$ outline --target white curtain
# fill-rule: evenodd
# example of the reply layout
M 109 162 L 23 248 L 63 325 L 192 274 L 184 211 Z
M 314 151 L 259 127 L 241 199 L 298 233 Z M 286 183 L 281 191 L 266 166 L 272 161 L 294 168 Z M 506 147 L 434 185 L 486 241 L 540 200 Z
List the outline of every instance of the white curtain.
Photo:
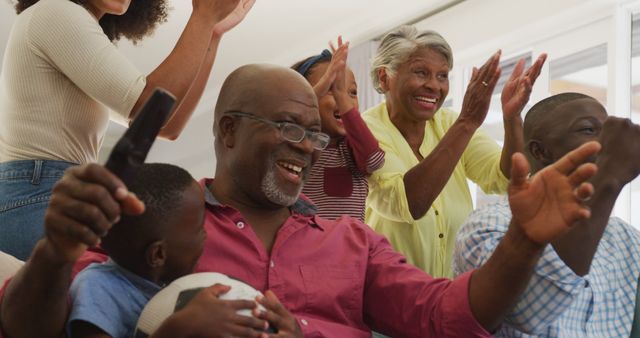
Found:
M 358 92 L 360 111 L 362 112 L 376 105 L 384 100 L 384 96 L 380 94 L 374 89 L 370 75 L 371 61 L 377 50 L 380 41 L 368 41 L 350 48 L 348 60 L 348 65 L 354 73 L 355 79 L 358 86 Z

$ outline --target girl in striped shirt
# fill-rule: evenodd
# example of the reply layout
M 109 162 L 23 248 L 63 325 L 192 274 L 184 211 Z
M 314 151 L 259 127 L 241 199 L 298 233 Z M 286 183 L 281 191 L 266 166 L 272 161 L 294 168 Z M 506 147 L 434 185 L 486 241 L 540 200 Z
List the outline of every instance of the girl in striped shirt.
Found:
M 313 167 L 302 192 L 318 206 L 318 215 L 328 219 L 335 219 L 343 215 L 348 215 L 363 221 L 365 201 L 368 193 L 367 176 L 384 164 L 384 152 L 379 148 L 378 143 L 362 119 L 358 109 L 357 86 L 353 72 L 346 66 L 348 51 L 348 43 L 339 38 L 338 45 L 333 54 L 327 50 L 318 55 L 310 57 L 295 64 L 292 68 L 304 76 L 313 87 L 318 99 L 322 128 L 323 132 L 331 136 L 331 143 L 322 153 Z

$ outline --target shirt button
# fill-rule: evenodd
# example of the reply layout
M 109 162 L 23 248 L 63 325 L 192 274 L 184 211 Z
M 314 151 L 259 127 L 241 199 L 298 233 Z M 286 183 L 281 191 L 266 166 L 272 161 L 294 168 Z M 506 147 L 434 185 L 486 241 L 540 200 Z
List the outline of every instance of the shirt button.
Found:
M 274 268 L 275 264 L 273 260 L 270 260 L 270 264 L 269 264 L 271 268 Z
M 437 236 L 440 238 L 443 238 L 444 236 L 445 235 L 441 233 Z
M 239 229 L 243 229 L 245 227 L 245 223 L 241 221 L 240 221 L 236 223 L 236 225 Z
M 439 214 L 439 213 L 436 209 L 435 211 L 435 215 L 438 216 Z
M 305 319 L 301 319 L 301 323 L 305 326 L 309 325 L 308 324 L 308 323 Z

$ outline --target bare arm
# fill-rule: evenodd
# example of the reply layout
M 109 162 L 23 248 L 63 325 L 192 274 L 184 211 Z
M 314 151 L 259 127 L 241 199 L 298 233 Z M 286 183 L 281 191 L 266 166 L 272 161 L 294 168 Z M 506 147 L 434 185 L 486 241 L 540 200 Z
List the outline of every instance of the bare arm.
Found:
M 504 142 L 500 159 L 500 168 L 505 177 L 510 178 L 511 158 L 516 152 L 522 152 L 524 148 L 523 121 L 520 115 L 509 120 L 503 118 L 504 132 Z
M 533 85 L 540 73 L 547 56 L 546 54 L 541 54 L 530 68 L 525 73 L 524 68 L 524 59 L 519 60 L 514 69 L 512 74 L 503 89 L 501 97 L 503 113 L 504 137 L 504 144 L 501 155 L 500 166 L 501 170 L 506 177 L 509 177 L 510 173 L 512 155 L 516 152 L 522 152 L 524 148 L 523 123 L 521 113 L 525 106 L 529 100 Z
M 171 139 L 176 139 L 184 128 L 197 104 L 203 92 L 209 77 L 215 58 L 218 46 L 222 35 L 240 22 L 251 8 L 256 0 L 194 0 L 192 14 L 183 32 L 171 53 L 158 67 L 147 76 L 146 86 L 130 114 L 130 120 L 135 119 L 135 114 L 148 98 L 156 87 L 163 87 L 177 97 L 177 106 L 167 123 L 161 131 L 159 136 Z
M 488 330 L 493 331 L 498 327 L 508 312 L 515 304 L 527 285 L 539 258 L 546 244 L 565 234 L 578 221 L 590 217 L 590 211 L 582 201 L 593 193 L 593 186 L 585 182 L 595 174 L 596 168 L 595 164 L 584 163 L 601 148 L 596 142 L 590 142 L 571 152 L 555 163 L 539 172 L 529 181 L 527 177 L 529 167 L 522 153 L 514 155 L 509 192 L 509 201 L 513 216 L 509 229 L 503 239 L 487 262 L 473 274 L 469 288 L 470 306 L 478 322 Z
M 594 186 L 595 192 L 591 199 L 587 202 L 591 209 L 591 218 L 582 221 L 564 236 L 553 242 L 554 249 L 562 260 L 578 275 L 583 276 L 588 274 L 592 260 L 596 252 L 598 245 L 607 225 L 616 200 L 623 187 L 634 179 L 640 172 L 640 162 L 637 155 L 640 151 L 640 126 L 632 124 L 630 120 L 610 117 L 605 123 L 600 137 L 603 148 L 596 162 L 599 168 L 598 173 L 591 182 Z
M 492 93 L 500 74 L 499 63 L 500 51 L 491 57 L 479 70 L 475 69 L 466 92 L 460 116 L 431 153 L 418 164 L 407 172 L 403 177 L 405 189 L 410 211 L 414 219 L 418 219 L 425 215 L 448 181 L 475 131 L 483 122 L 487 114 Z
M 175 140 L 181 133 L 194 111 L 201 97 L 211 72 L 221 38 L 219 35 L 214 35 L 207 50 L 204 61 L 200 68 L 196 77 L 183 100 L 178 105 L 164 126 L 160 131 L 159 136 L 171 140 Z
M 1 306 L 1 321 L 4 332 L 10 337 L 58 337 L 63 331 L 68 312 L 68 306 L 67 291 L 70 285 L 73 263 L 56 260 L 50 252 L 54 250 L 46 240 L 41 240 L 37 244 L 30 258 L 16 274 L 7 287 Z

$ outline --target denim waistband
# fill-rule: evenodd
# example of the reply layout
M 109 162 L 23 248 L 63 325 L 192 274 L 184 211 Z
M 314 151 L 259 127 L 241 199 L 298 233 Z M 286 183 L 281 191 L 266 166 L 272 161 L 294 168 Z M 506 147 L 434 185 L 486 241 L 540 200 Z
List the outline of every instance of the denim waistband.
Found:
M 35 185 L 40 178 L 47 177 L 60 177 L 66 169 L 77 164 L 64 161 L 46 160 L 18 160 L 16 161 L 12 161 L 0 163 L 0 180 L 6 180 L 30 178 Z

